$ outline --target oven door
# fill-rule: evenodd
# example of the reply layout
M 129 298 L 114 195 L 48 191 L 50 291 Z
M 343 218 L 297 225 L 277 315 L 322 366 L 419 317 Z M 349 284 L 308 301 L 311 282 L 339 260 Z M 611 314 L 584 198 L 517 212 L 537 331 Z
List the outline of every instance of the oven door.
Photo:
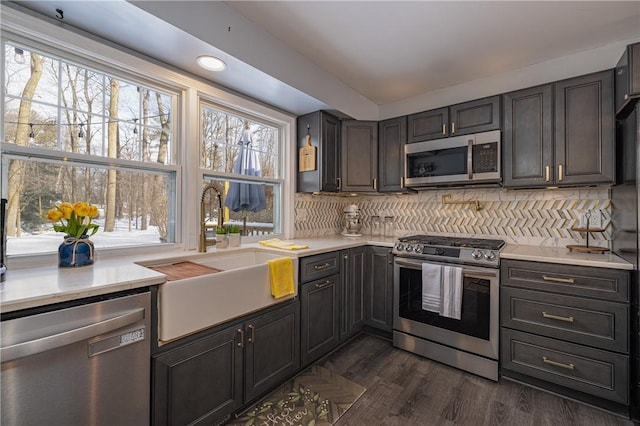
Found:
M 399 331 L 492 359 L 498 360 L 498 340 L 499 326 L 498 322 L 499 282 L 499 269 L 477 267 L 462 265 L 463 284 L 462 311 L 460 320 L 440 316 L 436 313 L 422 309 L 422 261 L 398 257 L 394 260 L 394 307 L 393 328 Z M 445 264 L 436 262 L 427 262 L 434 264 Z

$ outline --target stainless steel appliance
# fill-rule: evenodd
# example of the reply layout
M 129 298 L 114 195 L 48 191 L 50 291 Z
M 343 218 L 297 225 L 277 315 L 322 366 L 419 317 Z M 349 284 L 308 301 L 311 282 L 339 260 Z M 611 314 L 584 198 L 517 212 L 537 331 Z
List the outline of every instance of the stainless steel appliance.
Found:
M 405 148 L 405 161 L 404 166 L 405 186 L 415 188 L 430 186 L 461 185 L 481 183 L 486 184 L 499 184 L 501 180 L 501 134 L 499 130 L 487 132 L 453 137 L 442 139 L 406 144 Z
M 499 253 L 504 244 L 503 240 L 416 235 L 399 239 L 393 248 L 394 260 L 394 291 L 393 344 L 397 347 L 496 381 L 498 377 L 499 327 Z M 423 277 L 422 263 L 442 265 L 456 265 L 462 268 L 462 306 L 460 319 L 449 318 L 423 309 L 422 302 Z
M 1 404 L 1 424 L 13 425 L 149 425 L 150 401 L 150 293 L 146 292 L 78 306 L 6 320 L 0 324 L 2 341 L 0 351 L 2 375 Z

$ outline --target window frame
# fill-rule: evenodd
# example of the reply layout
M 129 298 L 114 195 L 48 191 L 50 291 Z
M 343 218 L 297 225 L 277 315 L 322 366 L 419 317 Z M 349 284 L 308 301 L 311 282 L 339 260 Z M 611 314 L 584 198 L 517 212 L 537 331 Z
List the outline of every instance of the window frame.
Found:
M 179 255 L 197 249 L 199 233 L 199 202 L 204 176 L 200 169 L 199 152 L 200 127 L 199 104 L 202 99 L 218 108 L 226 108 L 236 113 L 243 114 L 279 127 L 280 131 L 281 231 L 284 238 L 293 238 L 295 230 L 293 224 L 295 200 L 295 161 L 296 117 L 264 103 L 236 93 L 217 84 L 172 67 L 164 66 L 155 59 L 77 30 L 69 26 L 63 26 L 37 18 L 17 9 L 0 4 L 0 8 L 3 18 L 0 22 L 0 40 L 15 43 L 61 57 L 68 61 L 85 66 L 162 91 L 172 88 L 178 95 L 172 109 L 174 119 L 172 156 L 176 170 L 176 243 L 169 243 L 143 248 L 101 249 L 99 257 L 147 257 L 172 252 Z M 32 267 L 44 263 L 50 266 L 55 255 L 51 254 L 45 259 L 32 255 L 12 256 L 7 260 L 10 268 Z
M 284 176 L 285 164 L 283 141 L 285 132 L 282 124 L 271 121 L 240 110 L 217 104 L 201 94 L 199 98 L 198 119 L 199 136 L 198 141 L 198 159 L 201 159 L 201 151 L 203 146 L 202 121 L 202 109 L 206 107 L 251 120 L 266 125 L 271 126 L 277 129 L 278 133 L 277 169 L 274 177 L 266 177 L 244 176 L 232 173 L 212 170 L 204 168 L 198 160 L 198 166 L 200 173 L 202 182 L 208 179 L 218 180 L 221 179 L 229 179 L 237 182 L 260 183 L 270 184 L 279 187 L 279 195 L 274 201 L 273 209 L 274 219 L 274 232 L 268 236 L 271 238 L 282 237 L 285 233 L 283 213 L 284 197 L 284 189 L 286 182 Z M 243 236 L 243 241 L 248 243 L 255 242 L 266 237 L 257 235 L 258 236 Z M 276 214 L 279 219 L 275 220 Z M 278 231 L 276 233 L 276 222 Z

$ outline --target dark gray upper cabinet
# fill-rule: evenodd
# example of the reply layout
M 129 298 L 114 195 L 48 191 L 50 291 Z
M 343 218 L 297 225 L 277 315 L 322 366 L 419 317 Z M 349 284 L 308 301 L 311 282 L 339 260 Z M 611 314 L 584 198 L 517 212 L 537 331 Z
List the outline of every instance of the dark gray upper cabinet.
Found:
M 640 43 L 636 43 L 626 47 L 626 48 L 616 67 L 615 76 L 615 98 L 616 118 L 621 119 L 626 118 L 632 110 L 638 98 L 640 98 Z
M 450 136 L 455 136 L 500 129 L 501 121 L 501 96 L 493 96 L 476 100 L 414 114 L 408 116 L 408 135 L 407 142 L 411 143 L 442 138 Z
M 504 106 L 503 155 L 503 179 L 504 187 L 516 188 L 558 186 L 572 186 L 615 183 L 615 127 L 613 111 L 613 71 L 609 70 L 560 81 L 552 84 L 520 90 L 503 95 Z
M 378 123 L 374 121 L 364 121 L 348 120 L 342 122 L 341 153 L 341 168 L 340 172 L 341 182 L 338 190 L 348 192 L 376 192 L 378 183 Z
M 555 163 L 554 174 L 556 185 L 563 186 L 589 184 L 615 184 L 615 135 L 613 90 L 614 78 L 613 69 L 561 81 L 554 84 L 555 94 Z
M 500 95 L 490 97 L 463 103 L 454 105 L 449 107 L 450 125 L 450 136 L 463 135 L 500 129 L 501 111 L 500 105 L 501 101 Z
M 449 136 L 449 107 L 444 107 L 418 113 L 412 114 L 408 116 L 408 134 L 407 143 L 411 143 L 442 138 Z
M 407 117 L 403 116 L 378 122 L 378 183 L 377 188 L 378 192 L 399 192 L 404 190 L 403 179 L 404 181 L 404 148 L 407 138 Z
M 553 86 L 549 84 L 508 93 L 503 96 L 504 116 L 503 141 L 503 183 L 505 187 L 532 187 L 549 185 L 551 177 L 551 168 L 553 164 Z
M 392 302 L 393 294 L 393 265 L 391 252 L 390 248 L 370 246 L 367 253 L 367 263 L 366 292 L 365 296 L 366 306 L 365 312 L 367 325 L 388 332 L 392 332 L 393 306 Z
M 306 146 L 306 139 L 307 131 L 311 138 L 311 144 L 316 147 L 316 170 L 300 172 L 298 164 L 297 181 L 297 192 L 338 192 L 339 188 L 340 168 L 340 152 L 341 124 L 339 119 L 324 111 L 317 111 L 298 117 L 297 122 L 297 143 L 296 160 L 299 149 Z

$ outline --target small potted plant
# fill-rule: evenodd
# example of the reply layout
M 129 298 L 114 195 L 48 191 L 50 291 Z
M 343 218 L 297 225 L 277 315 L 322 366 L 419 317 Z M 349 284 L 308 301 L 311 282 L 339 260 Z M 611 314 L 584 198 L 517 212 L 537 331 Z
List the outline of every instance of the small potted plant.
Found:
M 219 248 L 227 248 L 228 244 L 227 239 L 227 232 L 226 228 L 216 228 L 215 233 L 216 231 L 216 247 Z
M 240 227 L 237 225 L 229 225 L 228 229 L 227 230 L 229 237 L 229 243 L 230 247 L 239 247 L 241 243 L 241 238 Z

